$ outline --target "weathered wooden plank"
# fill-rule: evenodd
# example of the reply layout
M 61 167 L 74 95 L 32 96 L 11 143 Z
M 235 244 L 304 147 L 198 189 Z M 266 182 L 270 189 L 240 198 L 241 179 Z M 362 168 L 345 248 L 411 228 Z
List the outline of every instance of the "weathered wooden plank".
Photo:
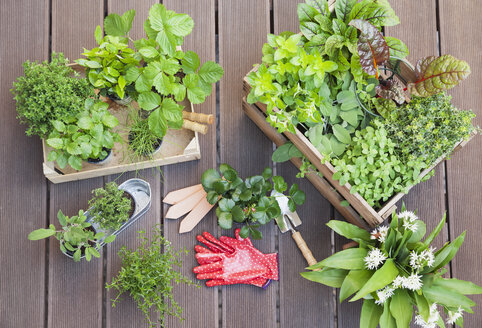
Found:
M 150 183 L 151 187 L 151 207 L 149 211 L 129 228 L 117 237 L 113 244 L 107 245 L 106 263 L 105 282 L 110 283 L 117 274 L 121 268 L 121 261 L 117 254 L 123 245 L 130 249 L 134 249 L 140 245 L 137 231 L 144 230 L 147 236 L 151 236 L 151 231 L 153 227 L 160 223 L 160 201 L 161 197 L 160 174 L 160 168 L 151 168 L 120 175 L 112 175 L 106 178 L 110 181 L 115 181 L 119 184 L 128 179 L 135 177 L 143 179 Z M 121 302 L 113 309 L 111 300 L 117 296 L 115 291 L 111 290 L 105 292 L 105 317 L 106 327 L 120 327 L 125 325 L 142 327 L 146 325 L 142 312 L 138 309 L 134 300 L 128 295 L 124 295 Z M 126 0 L 122 1 L 115 1 L 109 0 L 107 4 L 107 12 L 122 14 L 126 11 L 131 9 L 135 9 L 136 13 L 130 35 L 134 39 L 145 37 L 145 33 L 143 27 L 143 22 L 147 19 L 149 8 L 158 1 L 153 0 L 143 1 Z
M 481 166 L 482 152 L 482 138 L 478 135 L 473 141 L 453 156 L 451 160 L 447 162 L 447 173 L 448 215 L 450 223 L 450 239 L 454 239 L 465 230 L 467 230 L 466 240 L 451 266 L 453 276 L 461 279 L 470 280 L 480 285 L 482 284 L 482 259 L 478 256 L 474 256 L 474 252 L 482 248 L 482 241 L 480 237 L 482 230 L 479 220 L 482 215 L 481 201 L 482 197 L 482 170 Z M 455 5 L 452 1 L 440 0 L 439 5 L 441 50 L 442 54 L 451 54 L 458 58 L 466 60 L 472 68 L 472 74 L 469 79 L 449 93 L 453 95 L 453 102 L 461 109 L 472 109 L 477 115 L 475 123 L 482 126 L 482 96 L 480 92 L 482 85 L 480 77 L 482 73 L 482 59 L 480 55 L 482 44 L 479 33 L 482 28 L 482 22 L 480 18 L 482 10 L 476 2 L 467 0 L 460 1 Z M 482 314 L 480 306 L 475 309 L 475 314 L 464 315 L 464 325 L 468 327 L 478 327 L 482 321 Z M 478 304 L 482 303 L 482 297 L 480 295 L 472 297 Z
M 78 264 L 61 254 L 57 240 L 50 240 L 48 299 L 48 327 L 68 326 L 79 327 L 100 327 L 102 323 L 102 300 L 103 268 L 102 259 L 93 259 L 90 263 L 83 261 Z M 103 2 L 92 0 L 79 2 L 71 0 L 67 1 L 52 0 L 52 51 L 64 53 L 66 57 L 72 60 L 79 58 L 83 48 L 90 48 L 95 46 L 94 31 L 96 25 L 101 24 L 103 15 Z M 56 215 L 60 208 L 68 216 L 77 214 L 79 209 L 86 209 L 91 190 L 102 186 L 103 178 L 96 178 L 87 180 L 56 185 L 50 184 L 50 210 L 49 217 L 51 222 L 57 223 Z
M 220 62 L 226 72 L 220 84 L 220 161 L 228 163 L 239 170 L 240 175 L 244 177 L 261 173 L 264 167 L 269 166 L 272 149 L 272 144 L 255 125 L 241 110 L 243 88 L 242 81 L 245 74 L 251 69 L 253 64 L 261 60 L 261 48 L 266 39 L 270 24 L 269 13 L 269 1 L 251 0 L 241 2 L 232 0 L 219 2 L 219 54 Z M 247 327 L 253 325 L 260 327 L 276 327 L 276 295 L 278 283 L 274 283 L 265 290 L 251 286 L 230 286 L 222 289 L 223 304 L 222 319 L 223 327 Z M 263 227 L 262 231 L 264 236 L 262 240 L 254 242 L 255 246 L 265 253 L 275 252 L 275 243 L 276 227 L 270 225 Z
M 48 56 L 48 1 L 38 1 L 34 2 L 24 0 L 20 1 L 3 1 L 0 5 L 0 41 L 3 46 L 0 49 L 0 110 L 2 117 L 0 121 L 0 181 L 2 188 L 0 195 L 0 222 L 2 226 L 0 230 L 0 272 L 0 319 L 2 327 L 10 328 L 19 327 L 43 327 L 46 308 L 45 303 L 46 241 L 32 242 L 27 240 L 27 235 L 33 230 L 47 225 L 46 204 L 46 184 L 41 168 L 42 157 L 40 140 L 36 137 L 29 138 L 25 134 L 25 125 L 20 125 L 16 119 L 15 103 L 9 90 L 17 76 L 23 74 L 22 63 L 26 60 L 45 60 Z
M 168 0 L 163 2 L 168 9 L 181 13 L 188 13 L 194 19 L 194 30 L 184 41 L 183 50 L 193 50 L 198 54 L 202 63 L 208 60 L 216 61 L 215 6 L 215 0 L 196 0 L 182 1 Z M 183 285 L 175 288 L 175 296 L 184 310 L 183 315 L 185 321 L 181 323 L 175 318 L 169 318 L 167 327 L 218 327 L 219 320 L 218 309 L 218 288 L 209 288 L 204 286 L 204 281 L 200 281 L 201 289 Z M 200 135 L 201 160 L 197 161 L 170 166 L 164 168 L 163 195 L 170 191 L 200 183 L 201 174 L 205 169 L 216 167 L 216 123 L 209 126 L 208 134 Z M 195 235 L 207 231 L 215 235 L 217 228 L 216 218 L 213 209 L 201 222 L 189 233 L 179 234 L 179 229 L 182 218 L 178 220 L 164 220 L 165 235 L 172 243 L 175 248 L 185 248 L 189 250 L 189 254 L 183 258 L 183 265 L 181 272 L 195 282 L 195 276 L 192 272 L 192 268 L 198 264 L 194 257 L 194 246 L 197 242 Z M 198 105 L 194 105 L 194 112 L 216 115 L 216 91 L 213 87 L 213 94 L 207 98 L 205 103 Z M 163 209 L 166 214 L 168 205 Z
M 291 232 L 279 233 L 280 279 L 280 291 L 279 295 L 280 313 L 280 327 L 318 327 L 322 321 L 324 327 L 334 327 L 335 312 L 332 288 L 306 280 L 299 273 L 303 271 L 307 264 L 304 258 L 291 237 Z M 296 183 L 307 195 L 305 204 L 298 207 L 297 211 L 303 223 L 297 228 L 300 232 L 314 256 L 318 261 L 331 255 L 331 246 L 330 229 L 324 224 L 330 219 L 331 205 L 326 199 L 322 197 L 310 182 L 305 179 L 296 179 L 296 175 L 299 171 L 289 163 L 276 164 L 277 174 L 283 176 L 289 185 Z M 287 30 L 295 32 L 299 31 L 299 24 L 296 8 L 299 0 L 275 0 L 273 3 L 274 33 L 278 34 Z M 298 304 L 304 303 L 302 310 Z

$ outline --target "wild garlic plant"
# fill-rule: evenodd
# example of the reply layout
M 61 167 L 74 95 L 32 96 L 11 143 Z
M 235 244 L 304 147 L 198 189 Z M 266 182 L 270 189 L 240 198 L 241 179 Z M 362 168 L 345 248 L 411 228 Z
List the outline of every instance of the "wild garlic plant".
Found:
M 445 327 L 441 311 L 447 314 L 446 323 L 463 327 L 463 312 L 473 313 L 472 308 L 477 304 L 464 295 L 481 294 L 482 288 L 474 283 L 442 276 L 448 271 L 444 267 L 453 259 L 465 238 L 465 232 L 452 241 L 437 250 L 431 245 L 434 239 L 441 231 L 445 223 L 445 216 L 431 233 L 422 240 L 426 234 L 426 224 L 413 212 L 408 211 L 403 207 L 401 213 L 393 213 L 391 222 L 389 226 L 382 225 L 369 232 L 348 223 L 340 221 L 329 221 L 328 226 L 341 235 L 358 243 L 358 247 L 343 250 L 308 268 L 311 272 L 304 272 L 300 274 L 307 279 L 340 289 L 340 302 L 355 294 L 349 302 L 364 299 L 361 314 L 360 327 L 388 327 L 409 328 L 415 310 L 415 324 L 425 328 Z

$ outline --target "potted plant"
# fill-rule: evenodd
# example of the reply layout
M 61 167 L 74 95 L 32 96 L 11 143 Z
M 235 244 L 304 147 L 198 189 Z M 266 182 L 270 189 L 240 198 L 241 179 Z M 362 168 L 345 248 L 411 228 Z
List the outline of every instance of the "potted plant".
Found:
M 221 164 L 219 170 L 209 169 L 204 172 L 201 178 L 201 182 L 204 189 L 207 193 L 207 199 L 210 204 L 218 204 L 216 211 L 219 226 L 224 229 L 231 229 L 234 222 L 244 224 L 240 231 L 240 236 L 245 239 L 251 234 L 254 239 L 262 239 L 262 234 L 258 229 L 260 225 L 266 224 L 281 214 L 281 210 L 277 200 L 277 196 L 273 192 L 282 193 L 289 189 L 284 179 L 280 176 L 273 176 L 271 168 L 265 168 L 262 174 L 249 177 L 243 181 L 235 170 L 227 164 Z M 294 212 L 297 205 L 303 204 L 305 200 L 305 195 L 303 191 L 299 190 L 297 184 L 293 184 L 289 190 L 289 199 L 287 205 L 290 211 Z
M 151 238 L 147 237 L 145 231 L 139 231 L 139 237 L 141 244 L 137 249 L 132 250 L 122 247 L 118 254 L 122 262 L 122 266 L 117 276 L 113 278 L 110 284 L 105 284 L 108 290 L 113 289 L 117 291 L 117 295 L 112 301 L 113 308 L 119 302 L 122 294 L 127 293 L 136 301 L 138 307 L 142 312 L 150 327 L 165 327 L 166 315 L 173 315 L 181 320 L 182 309 L 175 300 L 173 294 L 173 282 L 191 285 L 196 285 L 176 270 L 176 268 L 180 268 L 182 263 L 180 255 L 188 251 L 174 251 L 170 242 L 165 239 L 162 235 L 159 227 L 155 227 L 152 231 Z M 151 310 L 159 315 L 159 320 L 153 319 Z
M 426 233 L 426 226 L 415 214 L 402 208 L 402 212 L 398 214 L 393 213 L 390 225 L 377 227 L 371 233 L 345 222 L 333 220 L 326 224 L 337 233 L 357 243 L 357 247 L 343 250 L 308 268 L 311 272 L 304 272 L 300 274 L 307 279 L 340 289 L 340 302 L 355 294 L 350 302 L 363 299 L 360 322 L 360 327 L 386 327 L 409 328 L 415 308 L 415 322 L 424 327 L 445 327 L 440 312 L 441 308 L 447 315 L 447 323 L 463 326 L 462 312 L 473 313 L 472 308 L 476 304 L 464 295 L 482 294 L 482 288 L 470 282 L 442 276 L 448 271 L 444 267 L 453 259 L 465 238 L 465 232 L 436 251 L 431 245 L 434 239 L 441 231 L 445 223 L 445 216 L 431 233 L 422 241 Z
M 57 217 L 62 228 L 58 231 L 52 223 L 48 229 L 39 229 L 32 232 L 28 235 L 28 240 L 38 240 L 50 237 L 55 235 L 56 239 L 60 241 L 60 248 L 63 253 L 77 262 L 84 258 L 89 262 L 93 256 L 99 258 L 100 256 L 99 251 L 101 239 L 104 244 L 114 241 L 115 235 L 105 236 L 104 232 L 97 232 L 95 228 L 88 222 L 87 217 L 83 210 L 79 210 L 78 215 L 70 217 L 66 216 L 59 210 Z
M 132 26 L 132 22 L 135 14 L 135 10 L 129 10 L 121 16 L 114 13 L 107 16 L 104 21 L 104 28 L 107 36 L 102 37 L 102 30 L 100 26 L 97 26 L 95 32 L 95 38 L 99 46 L 87 51 L 82 54 L 87 59 L 78 59 L 76 62 L 85 68 L 87 77 L 92 86 L 99 89 L 101 96 L 106 96 L 121 105 L 128 105 L 132 99 L 130 95 L 135 96 L 135 89 L 129 82 L 128 73 L 130 69 L 139 65 L 140 55 L 127 45 L 129 40 L 128 34 Z
M 63 121 L 57 120 L 52 122 L 54 129 L 49 135 L 46 141 L 47 145 L 53 148 L 49 153 L 47 159 L 50 161 L 56 161 L 60 168 L 64 168 L 68 164 L 73 168 L 80 171 L 82 167 L 82 160 L 86 160 L 90 163 L 103 164 L 108 160 L 115 142 L 121 142 L 119 134 L 111 130 L 119 124 L 118 119 L 107 110 L 108 104 L 101 101 L 96 101 L 93 99 L 85 99 L 85 110 L 70 118 Z
M 50 64 L 46 61 L 42 63 L 32 62 L 27 61 L 23 64 L 24 70 L 24 76 L 20 76 L 13 84 L 12 92 L 16 103 L 16 108 L 20 122 L 28 125 L 26 132 L 27 136 L 37 135 L 43 138 L 47 137 L 54 128 L 52 124 L 53 121 L 60 121 L 72 118 L 83 110 L 85 99 L 94 96 L 94 90 L 89 84 L 87 80 L 79 77 L 77 73 L 71 68 L 67 66 L 68 60 L 64 58 L 63 53 L 53 53 Z
M 149 127 L 149 122 L 147 118 L 142 116 L 142 111 L 134 110 L 129 113 L 130 122 L 128 136 L 130 154 L 134 157 L 133 160 L 136 161 L 139 159 L 146 157 L 153 158 L 160 150 L 162 143 L 162 138 L 158 137 Z

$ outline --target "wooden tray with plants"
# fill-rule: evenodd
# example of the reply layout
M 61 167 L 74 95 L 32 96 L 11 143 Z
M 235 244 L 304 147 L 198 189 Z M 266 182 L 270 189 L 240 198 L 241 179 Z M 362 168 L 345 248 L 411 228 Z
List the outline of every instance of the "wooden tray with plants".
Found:
M 224 72 L 220 65 L 212 61 L 207 61 L 201 65 L 199 57 L 195 52 L 181 50 L 184 37 L 190 34 L 194 25 L 187 15 L 173 28 L 166 32 L 159 24 L 145 29 L 147 38 L 133 40 L 129 34 L 135 14 L 135 10 L 129 10 L 121 16 L 113 13 L 104 19 L 104 32 L 98 25 L 94 33 L 98 46 L 90 50 L 84 49 L 83 57 L 70 64 L 62 54 L 53 54 L 50 62 L 34 63 L 27 61 L 24 65 L 24 75 L 18 78 L 12 90 L 17 104 L 18 119 L 28 125 L 26 135 L 37 135 L 42 139 L 44 160 L 43 167 L 44 174 L 50 181 L 57 183 L 90 178 L 199 159 L 201 158 L 198 133 L 206 134 L 209 125 L 214 123 L 214 115 L 194 113 L 193 104 L 202 104 L 212 91 L 213 84 L 220 80 Z M 150 20 L 158 20 L 171 12 L 159 5 L 151 10 L 144 26 L 151 26 Z
M 318 6 L 316 1 L 298 4 L 301 33 L 284 32 L 279 35 L 268 35 L 268 42 L 263 47 L 262 64 L 256 65 L 244 78 L 243 110 L 278 147 L 272 157 L 275 162 L 291 160 L 347 220 L 359 226 L 375 226 L 383 222 L 394 210 L 398 201 L 416 184 L 433 176 L 433 169 L 451 153 L 465 145 L 476 133 L 477 129 L 472 124 L 473 112 L 455 109 L 445 92 L 467 77 L 471 73 L 469 64 L 450 55 L 426 57 L 418 61 L 415 67 L 405 60 L 408 50 L 401 40 L 391 37 L 384 37 L 380 31 L 381 27 L 396 25 L 399 21 L 389 4 L 371 4 L 377 8 L 361 8 L 369 2 L 361 2 L 343 11 L 342 1 L 338 6 Z M 381 15 L 369 15 L 375 10 Z

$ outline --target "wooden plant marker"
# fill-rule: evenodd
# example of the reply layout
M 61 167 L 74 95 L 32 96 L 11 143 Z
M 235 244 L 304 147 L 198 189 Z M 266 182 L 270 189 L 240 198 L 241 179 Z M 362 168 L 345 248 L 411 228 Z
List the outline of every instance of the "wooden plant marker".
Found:
M 168 219 L 177 219 L 186 214 L 189 213 L 181 222 L 179 232 L 180 233 L 190 232 L 205 216 L 214 206 L 209 203 L 206 198 L 207 194 L 200 184 L 173 191 L 168 193 L 162 202 L 173 205 L 167 212 L 165 217 Z

